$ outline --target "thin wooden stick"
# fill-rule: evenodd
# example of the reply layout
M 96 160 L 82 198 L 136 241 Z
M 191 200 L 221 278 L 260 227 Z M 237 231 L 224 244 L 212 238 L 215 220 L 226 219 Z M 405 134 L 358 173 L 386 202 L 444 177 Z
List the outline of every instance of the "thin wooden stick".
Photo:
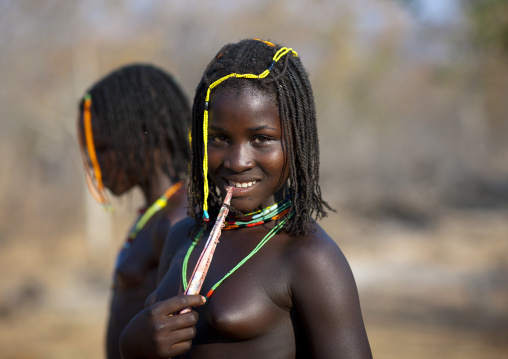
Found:
M 187 295 L 192 295 L 199 294 L 210 265 L 213 255 L 221 233 L 221 230 L 224 225 L 225 220 L 229 210 L 228 206 L 231 200 L 233 190 L 233 186 L 227 186 L 227 193 L 218 215 L 215 223 L 210 233 L 204 248 L 195 267 L 188 287 L 184 294 Z M 187 313 L 192 309 L 186 308 L 179 312 L 182 314 Z

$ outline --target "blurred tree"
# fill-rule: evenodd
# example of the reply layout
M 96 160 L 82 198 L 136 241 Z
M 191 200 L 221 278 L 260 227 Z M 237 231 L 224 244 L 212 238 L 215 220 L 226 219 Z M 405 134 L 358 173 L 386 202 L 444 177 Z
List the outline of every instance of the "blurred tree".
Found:
M 477 62 L 477 83 L 483 89 L 487 119 L 490 129 L 490 138 L 497 150 L 501 147 L 506 156 L 506 137 L 508 133 L 508 119 L 506 115 L 508 107 L 505 97 L 508 88 L 508 1 L 504 0 L 468 0 L 463 4 L 466 17 L 469 23 L 470 39 L 469 45 Z
M 469 0 L 463 4 L 471 26 L 473 44 L 482 49 L 495 52 L 500 55 L 508 57 L 508 2 L 505 0 L 484 0 L 480 1 L 474 0 Z
M 462 39 L 455 43 L 454 52 L 456 69 L 460 69 L 460 80 L 464 85 L 462 100 L 458 102 L 462 112 L 467 113 L 467 117 L 478 117 L 474 122 L 482 124 L 486 132 L 484 140 L 490 162 L 499 163 L 505 163 L 501 158 L 506 158 L 508 149 L 506 139 L 508 132 L 508 104 L 505 99 L 505 94 L 508 90 L 508 0 L 455 0 L 457 16 L 462 21 L 460 25 L 463 30 Z M 417 17 L 424 16 L 425 6 L 430 5 L 423 0 L 394 0 L 407 9 Z M 470 107 L 472 97 L 479 110 L 471 111 L 466 109 Z M 504 164 L 494 164 L 494 167 L 503 168 Z
M 414 13 L 419 13 L 421 10 L 422 5 L 420 1 L 421 0 L 394 0 L 397 2 L 408 8 L 408 9 Z

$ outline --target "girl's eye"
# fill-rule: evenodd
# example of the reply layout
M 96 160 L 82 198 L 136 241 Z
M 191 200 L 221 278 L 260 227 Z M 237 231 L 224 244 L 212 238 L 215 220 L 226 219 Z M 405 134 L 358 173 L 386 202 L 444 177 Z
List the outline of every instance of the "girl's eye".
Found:
M 268 136 L 262 135 L 257 135 L 253 140 L 254 143 L 263 144 L 268 142 L 272 140 L 272 138 Z
M 210 141 L 214 142 L 215 143 L 223 143 L 227 142 L 227 140 L 226 136 L 220 134 L 210 135 Z

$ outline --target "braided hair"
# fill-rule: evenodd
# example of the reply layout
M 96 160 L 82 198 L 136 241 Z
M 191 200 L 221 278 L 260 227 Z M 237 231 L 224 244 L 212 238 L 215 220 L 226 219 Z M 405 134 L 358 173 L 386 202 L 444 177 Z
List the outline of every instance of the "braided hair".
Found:
M 189 208 L 194 209 L 194 213 L 189 213 L 196 221 L 198 228 L 203 224 L 203 203 L 205 199 L 203 157 L 205 156 L 203 130 L 204 113 L 208 105 L 206 100 L 210 85 L 229 74 L 263 74 L 269 68 L 269 75 L 246 78 L 228 78 L 220 83 L 215 91 L 226 89 L 252 86 L 272 96 L 279 110 L 283 136 L 283 147 L 288 159 L 289 173 L 288 183 L 292 201 L 291 206 L 292 217 L 287 220 L 283 230 L 291 234 L 306 234 L 313 221 L 313 217 L 320 218 L 326 216 L 326 209 L 332 209 L 322 198 L 319 182 L 319 148 L 314 98 L 308 75 L 296 53 L 284 55 L 276 63 L 271 59 L 283 48 L 266 41 L 247 39 L 237 43 L 225 45 L 207 66 L 195 94 L 192 113 L 192 150 L 188 189 Z M 208 199 L 208 204 L 213 211 L 217 211 L 221 203 L 220 193 L 212 181 L 208 181 L 209 193 L 213 195 Z
M 111 73 L 92 86 L 88 91 L 87 97 L 92 99 L 90 111 L 93 121 L 93 126 L 110 139 L 116 162 L 120 170 L 130 173 L 134 170 L 139 183 L 147 183 L 150 179 L 150 173 L 155 170 L 155 150 L 160 151 L 162 161 L 160 165 L 163 172 L 174 182 L 180 181 L 186 177 L 190 155 L 190 148 L 188 140 L 188 133 L 190 125 L 190 110 L 188 100 L 174 78 L 164 71 L 151 65 L 135 64 L 125 66 Z M 85 98 L 78 105 L 82 114 L 85 107 Z

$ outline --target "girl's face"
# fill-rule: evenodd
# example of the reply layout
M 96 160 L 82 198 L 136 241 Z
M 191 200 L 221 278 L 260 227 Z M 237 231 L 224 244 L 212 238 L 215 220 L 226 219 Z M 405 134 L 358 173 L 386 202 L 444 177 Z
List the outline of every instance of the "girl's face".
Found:
M 208 136 L 208 168 L 210 177 L 225 196 L 226 185 L 234 185 L 231 206 L 245 214 L 268 206 L 274 203 L 274 193 L 286 182 L 288 175 L 287 156 L 283 147 L 282 129 L 278 109 L 274 102 L 273 97 L 255 88 L 246 87 L 239 90 L 233 89 L 216 90 L 210 103 L 210 110 Z
M 114 151 L 111 137 L 107 135 L 96 125 L 94 126 L 93 119 L 92 121 L 93 141 L 97 159 L 101 172 L 103 185 L 115 195 L 118 196 L 124 193 L 133 187 L 135 184 L 129 177 L 125 171 L 120 168 L 115 151 Z M 89 157 L 84 134 L 83 119 L 80 115 L 80 131 L 79 135 L 85 148 L 85 152 Z M 92 166 L 90 159 L 87 165 Z

